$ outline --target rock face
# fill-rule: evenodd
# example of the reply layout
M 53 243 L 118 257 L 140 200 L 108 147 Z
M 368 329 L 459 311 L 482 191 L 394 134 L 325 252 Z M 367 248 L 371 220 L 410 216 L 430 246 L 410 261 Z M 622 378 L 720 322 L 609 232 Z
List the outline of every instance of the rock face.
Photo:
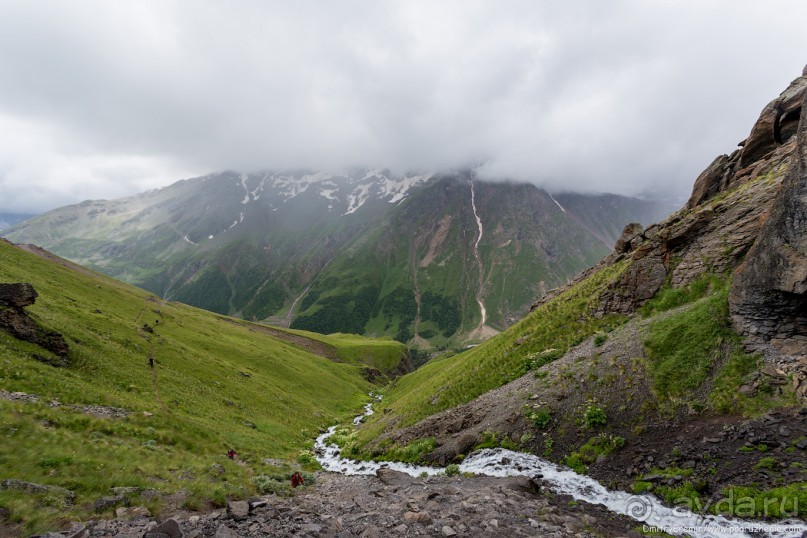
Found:
M 748 338 L 753 347 L 764 350 L 772 348 L 780 354 L 790 357 L 794 372 L 803 374 L 807 367 L 807 269 L 807 121 L 801 120 L 797 134 L 797 145 L 789 171 L 758 238 L 734 276 L 730 299 L 730 308 L 735 329 Z M 807 386 L 802 384 L 800 394 L 803 399 Z
M 66 366 L 69 347 L 61 334 L 43 329 L 23 310 L 24 306 L 33 305 L 38 295 L 32 285 L 28 283 L 0 283 L 0 328 L 4 329 L 15 338 L 35 344 L 55 354 L 57 358 L 34 356 L 39 360 L 57 366 Z
M 807 89 L 807 76 L 803 75 L 792 82 L 783 93 L 764 108 L 743 146 L 731 154 L 718 156 L 698 177 L 687 205 L 665 221 L 646 230 L 629 225 L 617 242 L 613 254 L 602 263 L 611 264 L 629 256 L 630 262 L 620 280 L 603 295 L 599 310 L 601 314 L 615 313 L 629 314 L 654 295 L 668 279 L 674 287 L 684 286 L 705 272 L 710 271 L 719 273 L 735 269 L 754 243 L 760 234 L 777 192 L 798 152 L 794 121 L 798 120 Z M 805 231 L 796 224 L 805 215 L 794 208 L 780 211 L 778 228 L 782 234 L 786 228 L 797 237 Z M 793 274 L 780 285 L 783 291 L 804 275 L 798 271 L 799 263 L 790 261 Z M 799 333 L 791 323 L 799 323 L 797 317 L 781 324 L 785 331 L 780 337 L 788 338 Z M 799 195 L 795 187 L 790 186 L 779 197 L 796 200 Z M 804 304 L 797 301 L 788 307 L 793 311 L 804 310 Z M 791 238 L 780 241 L 776 245 L 793 244 Z M 759 271 L 772 271 L 769 266 Z

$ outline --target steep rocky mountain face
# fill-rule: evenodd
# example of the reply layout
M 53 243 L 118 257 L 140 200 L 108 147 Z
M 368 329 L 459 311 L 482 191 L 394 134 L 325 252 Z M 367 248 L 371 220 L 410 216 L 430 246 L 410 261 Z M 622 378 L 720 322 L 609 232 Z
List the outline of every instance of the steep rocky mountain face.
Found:
M 530 303 L 547 290 L 563 283 L 608 253 L 620 228 L 629 220 L 652 221 L 665 211 L 660 204 L 610 195 L 560 195 L 554 198 L 533 185 L 477 181 L 472 172 L 397 176 L 380 169 L 339 175 L 298 172 L 269 172 L 245 175 L 228 172 L 179 182 L 169 187 L 114 201 L 91 201 L 55 210 L 9 230 L 5 235 L 13 241 L 36 244 L 72 260 L 163 296 L 221 313 L 326 333 L 337 332 L 392 336 L 421 346 L 458 344 L 467 339 L 483 339 L 510 325 L 527 311 Z
M 807 314 L 807 121 L 800 113 L 807 98 L 807 76 L 801 76 L 780 98 L 769 105 L 786 119 L 788 113 L 796 118 L 786 122 L 777 117 L 774 121 L 782 121 L 783 125 L 773 123 L 777 137 L 776 143 L 792 148 L 791 164 L 757 239 L 734 278 L 730 303 L 734 324 L 738 332 L 746 336 L 753 347 L 774 356 L 784 371 L 791 372 L 800 384 L 799 394 L 804 398 L 807 393 Z M 796 124 L 795 131 L 784 130 L 788 124 Z M 774 155 L 778 147 L 768 148 L 768 155 Z

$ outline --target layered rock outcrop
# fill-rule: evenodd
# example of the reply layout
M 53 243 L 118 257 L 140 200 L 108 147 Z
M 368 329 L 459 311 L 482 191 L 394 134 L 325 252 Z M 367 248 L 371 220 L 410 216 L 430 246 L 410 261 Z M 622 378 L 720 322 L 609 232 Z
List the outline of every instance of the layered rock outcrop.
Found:
M 656 293 L 667 280 L 674 287 L 685 286 L 706 271 L 722 273 L 736 269 L 753 244 L 769 241 L 772 232 L 767 232 L 766 239 L 758 238 L 769 213 L 781 212 L 776 227 L 781 235 L 792 234 L 776 243 L 775 249 L 782 248 L 785 243 L 792 246 L 794 238 L 805 234 L 796 224 L 802 217 L 794 207 L 775 209 L 774 199 L 796 200 L 800 195 L 793 186 L 784 188 L 777 199 L 777 193 L 785 177 L 791 178 L 798 165 L 792 164 L 801 150 L 801 137 L 793 126 L 798 120 L 807 91 L 807 76 L 803 75 L 791 83 L 783 93 L 764 108 L 747 139 L 730 155 L 718 156 L 698 177 L 687 205 L 665 221 L 642 231 L 633 225 L 627 226 L 612 255 L 603 263 L 614 263 L 629 257 L 630 261 L 621 278 L 603 296 L 599 310 L 600 314 L 617 313 L 629 314 Z M 795 314 L 789 321 L 777 325 L 783 327 L 780 338 L 791 340 L 791 336 L 797 335 L 802 318 Z M 790 276 L 784 277 L 781 288 L 793 287 L 800 276 L 799 263 L 793 262 Z M 804 304 L 797 300 L 786 307 L 793 311 L 804 311 Z M 774 338 L 773 320 L 765 319 L 766 326 L 761 328 Z M 770 264 L 764 268 L 758 263 L 757 279 L 766 271 L 775 271 Z M 750 326 L 743 331 L 748 334 L 754 329 Z M 782 299 L 773 302 L 784 304 Z
M 756 241 L 742 264 L 734 274 L 730 298 L 730 309 L 734 326 L 737 331 L 747 337 L 750 347 L 773 354 L 784 369 L 796 377 L 797 382 L 807 373 L 807 122 L 802 118 L 795 137 L 797 142 L 791 166 Z M 798 383 L 801 397 L 805 396 L 807 384 Z

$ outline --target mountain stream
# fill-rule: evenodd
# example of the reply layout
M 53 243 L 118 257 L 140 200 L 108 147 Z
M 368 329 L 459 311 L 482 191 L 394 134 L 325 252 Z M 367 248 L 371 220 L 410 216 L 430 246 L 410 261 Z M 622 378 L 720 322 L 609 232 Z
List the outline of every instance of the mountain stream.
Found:
M 497 448 L 479 450 L 469 455 L 459 466 L 459 472 L 497 477 L 514 476 L 534 477 L 540 475 L 544 485 L 555 492 L 572 496 L 574 499 L 604 506 L 613 512 L 633 518 L 647 526 L 660 528 L 669 534 L 698 538 L 759 537 L 781 538 L 802 537 L 807 530 L 807 524 L 797 520 L 774 523 L 756 522 L 711 515 L 700 515 L 680 507 L 667 507 L 652 495 L 636 495 L 621 491 L 609 491 L 593 478 L 575 473 L 569 469 L 552 463 L 531 454 Z M 318 461 L 324 470 L 349 475 L 372 475 L 382 468 L 392 469 L 414 477 L 443 474 L 445 469 L 397 462 L 357 461 L 343 458 L 339 446 L 327 444 L 327 439 L 336 430 L 334 425 L 316 439 L 315 446 Z M 365 405 L 365 413 L 354 418 L 353 422 L 356 426 L 366 417 L 373 414 L 372 402 Z M 373 396 L 375 400 L 380 401 L 381 396 Z

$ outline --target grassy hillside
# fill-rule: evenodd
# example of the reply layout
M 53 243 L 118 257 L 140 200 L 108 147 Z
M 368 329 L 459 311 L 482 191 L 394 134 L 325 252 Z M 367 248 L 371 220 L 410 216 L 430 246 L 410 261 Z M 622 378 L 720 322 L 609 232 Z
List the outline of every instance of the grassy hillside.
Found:
M 249 478 L 266 470 L 264 458 L 296 459 L 321 427 L 355 413 L 369 389 L 358 364 L 333 362 L 268 336 L 246 324 L 180 304 L 164 302 L 147 293 L 94 273 L 77 271 L 0 241 L 0 282 L 31 282 L 40 295 L 35 304 L 25 309 L 40 326 L 63 334 L 69 345 L 69 368 L 54 368 L 31 357 L 46 352 L 0 331 L 0 390 L 10 393 L 19 391 L 40 396 L 36 402 L 0 400 L 0 476 L 67 488 L 76 493 L 76 502 L 69 505 L 53 497 L 0 491 L 0 505 L 10 510 L 12 518 L 31 532 L 50 524 L 58 517 L 78 517 L 91 511 L 92 503 L 115 486 L 135 486 L 165 493 L 184 489 L 187 507 L 198 507 L 208 498 L 220 503 L 230 496 L 243 497 L 255 492 Z M 128 411 L 128 418 L 98 418 L 70 405 L 119 407 Z M 355 346 L 342 349 L 342 339 L 334 337 L 329 341 L 342 354 L 352 354 Z M 239 465 L 224 458 L 229 447 L 239 451 Z M 158 511 L 158 501 L 142 501 Z M 154 368 L 149 368 L 148 357 L 154 358 Z
M 481 345 L 456 355 L 448 355 L 431 361 L 416 371 L 397 380 L 385 394 L 385 412 L 375 414 L 359 432 L 361 442 L 367 442 L 389 429 L 413 424 L 422 418 L 469 401 L 489 390 L 507 383 L 529 371 L 563 355 L 568 348 L 581 342 L 596 332 L 609 329 L 621 323 L 625 319 L 616 315 L 597 317 L 593 312 L 599 293 L 610 283 L 617 279 L 626 266 L 623 262 L 602 269 L 572 288 L 537 308 L 516 325 Z
M 332 347 L 337 359 L 344 362 L 370 366 L 385 372 L 396 369 L 407 356 L 407 347 L 403 344 L 394 340 L 390 337 L 374 339 L 354 334 L 335 333 L 326 335 L 300 330 L 277 328 L 283 331 L 317 341 Z

